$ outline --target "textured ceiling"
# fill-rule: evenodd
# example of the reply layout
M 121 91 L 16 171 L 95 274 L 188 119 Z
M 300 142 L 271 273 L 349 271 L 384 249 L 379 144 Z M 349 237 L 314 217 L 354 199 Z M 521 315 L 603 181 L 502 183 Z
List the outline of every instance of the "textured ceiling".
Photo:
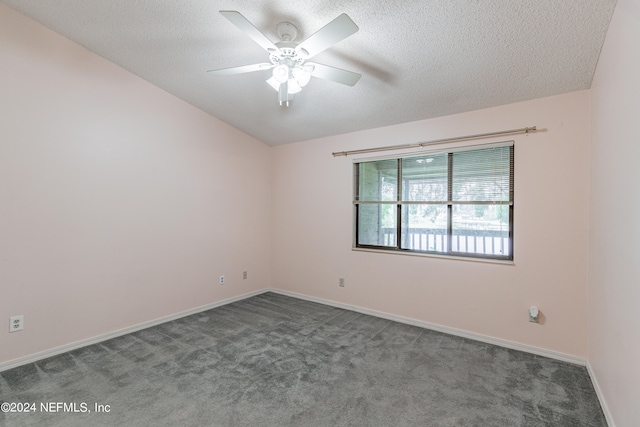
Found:
M 246 0 L 0 0 L 4 3 L 178 97 L 270 145 L 275 145 L 446 115 L 589 88 L 616 0 L 352 0 L 261 1 Z M 270 70 L 232 76 L 211 76 L 207 70 L 269 61 L 266 52 L 220 14 L 218 10 L 237 10 L 273 41 L 277 43 L 276 25 L 283 20 L 294 23 L 300 31 L 297 41 L 301 41 L 345 11 L 359 27 L 360 31 L 313 58 L 317 62 L 361 73 L 362 77 L 354 88 L 315 78 L 293 99 L 289 108 L 278 106 L 277 94 L 265 81 L 270 75 Z

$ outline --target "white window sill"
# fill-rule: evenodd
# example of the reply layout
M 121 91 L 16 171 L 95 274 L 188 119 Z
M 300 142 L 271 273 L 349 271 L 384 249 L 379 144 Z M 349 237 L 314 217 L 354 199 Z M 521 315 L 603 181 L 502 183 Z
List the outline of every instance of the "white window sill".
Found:
M 515 265 L 514 260 L 503 260 L 483 258 L 467 257 L 444 255 L 428 253 L 424 253 L 405 251 L 386 250 L 352 247 L 352 251 L 364 252 L 388 254 L 407 256 L 413 256 L 435 258 L 465 261 L 486 263 L 508 265 Z

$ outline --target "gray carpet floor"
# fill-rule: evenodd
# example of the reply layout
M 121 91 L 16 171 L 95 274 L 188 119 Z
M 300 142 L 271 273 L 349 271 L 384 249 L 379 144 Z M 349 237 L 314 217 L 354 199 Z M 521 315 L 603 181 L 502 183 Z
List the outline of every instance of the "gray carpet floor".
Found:
M 576 365 L 272 293 L 267 293 L 0 373 L 0 402 L 36 403 L 36 413 L 0 413 L 0 426 L 517 426 L 607 426 L 586 369 Z M 109 412 L 95 412 L 95 404 L 109 405 Z M 42 412 L 42 403 L 60 412 Z

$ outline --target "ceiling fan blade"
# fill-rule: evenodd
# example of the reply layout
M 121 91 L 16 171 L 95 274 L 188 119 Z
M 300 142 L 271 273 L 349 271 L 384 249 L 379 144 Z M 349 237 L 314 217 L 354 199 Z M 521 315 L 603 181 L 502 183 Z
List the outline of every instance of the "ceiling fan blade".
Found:
M 206 72 L 216 75 L 232 75 L 245 73 L 269 69 L 275 66 L 270 63 L 258 63 L 260 64 L 255 64 L 243 66 L 232 67 L 220 69 L 213 70 L 209 70 Z
M 308 62 L 304 64 L 313 66 L 312 76 L 332 81 L 353 87 L 363 75 L 357 73 L 321 64 Z
M 223 11 L 218 12 L 221 14 L 232 23 L 246 34 L 258 44 L 270 53 L 273 53 L 279 51 L 278 47 L 273 43 L 249 21 L 237 11 Z
M 313 34 L 297 46 L 296 50 L 304 54 L 308 57 L 312 57 L 331 46 L 353 34 L 359 30 L 358 26 L 347 15 L 343 13 L 332 21 Z

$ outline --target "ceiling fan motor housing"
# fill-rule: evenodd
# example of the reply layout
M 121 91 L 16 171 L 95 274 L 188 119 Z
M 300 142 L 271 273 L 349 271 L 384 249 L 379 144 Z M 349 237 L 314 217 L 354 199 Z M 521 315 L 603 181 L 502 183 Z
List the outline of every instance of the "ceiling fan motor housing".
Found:
M 272 64 L 277 65 L 284 64 L 292 68 L 296 65 L 300 65 L 303 64 L 306 58 L 302 55 L 295 48 L 295 44 L 288 43 L 285 47 L 285 43 L 278 43 L 277 45 L 279 48 L 279 52 L 275 52 L 270 54 L 270 60 Z

